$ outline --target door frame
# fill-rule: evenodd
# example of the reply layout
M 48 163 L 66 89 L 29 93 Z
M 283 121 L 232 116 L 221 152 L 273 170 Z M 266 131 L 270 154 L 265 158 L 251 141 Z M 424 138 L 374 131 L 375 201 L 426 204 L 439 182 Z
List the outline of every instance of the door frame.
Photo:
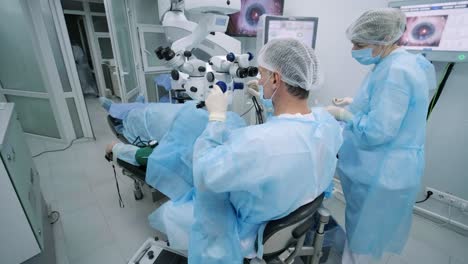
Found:
M 131 36 L 134 51 L 135 51 L 134 58 L 135 56 L 135 65 L 137 72 L 137 77 L 139 80 L 139 87 L 140 93 L 144 95 L 146 103 L 148 100 L 148 94 L 147 89 L 146 78 L 143 65 L 143 60 L 141 52 L 140 45 L 141 40 L 138 31 L 137 14 L 136 1 L 132 0 L 132 1 L 127 2 L 127 6 L 129 17 L 129 24 L 130 30 L 132 37 Z
M 72 88 L 72 92 L 68 92 L 64 93 L 66 98 L 74 98 L 77 110 L 84 136 L 89 138 L 94 137 L 91 124 L 82 90 L 81 85 L 76 66 L 68 31 L 65 20 L 64 11 L 59 0 L 48 0 L 52 13 L 56 31 L 60 44 L 60 46 L 64 61 L 70 84 Z
M 56 6 L 60 6 L 63 17 L 65 14 L 74 15 L 79 15 L 83 16 L 85 28 L 85 33 L 87 37 L 89 49 L 90 49 L 92 62 L 93 63 L 96 80 L 99 93 L 100 96 L 105 96 L 106 86 L 100 58 L 101 58 L 99 44 L 97 40 L 92 19 L 93 16 L 106 16 L 106 13 L 95 12 L 91 12 L 89 6 L 89 1 L 82 1 L 84 11 L 63 9 L 61 5 L 60 0 L 53 0 L 56 4 Z M 68 38 L 68 30 L 66 26 L 65 19 L 59 23 L 65 23 L 66 34 Z
M 137 60 L 137 49 L 135 46 L 134 32 L 132 28 L 132 21 L 133 17 L 131 9 L 128 4 L 128 0 L 121 0 L 124 1 L 127 19 L 127 23 L 129 30 L 129 39 L 132 50 L 132 57 L 133 62 L 135 74 L 136 87 L 132 88 L 132 90 L 128 91 L 128 87 L 126 87 L 124 77 L 125 75 L 123 71 L 122 61 L 119 46 L 118 40 L 116 39 L 117 35 L 116 30 L 114 27 L 114 18 L 112 7 L 112 0 L 104 0 L 105 5 L 108 24 L 111 37 L 111 43 L 114 54 L 114 59 L 116 63 L 118 70 L 119 76 L 118 80 L 121 91 L 121 97 L 122 103 L 127 103 L 129 99 L 134 97 L 140 92 L 141 88 L 141 80 L 139 76 L 139 69 L 140 65 Z

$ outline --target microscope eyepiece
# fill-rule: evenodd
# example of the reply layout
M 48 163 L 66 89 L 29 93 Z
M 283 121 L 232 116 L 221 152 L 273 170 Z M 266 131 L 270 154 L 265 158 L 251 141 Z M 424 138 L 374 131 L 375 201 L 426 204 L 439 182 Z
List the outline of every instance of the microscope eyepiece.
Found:
M 238 68 L 236 72 L 237 77 L 240 78 L 244 78 L 248 77 L 248 73 L 249 73 L 247 68 Z
M 164 48 L 161 46 L 159 47 L 155 50 L 156 56 L 159 57 L 157 58 L 161 60 L 164 59 L 163 52 Z
M 258 75 L 258 69 L 259 68 L 255 67 L 252 66 L 248 68 L 248 76 L 250 77 L 254 77 Z

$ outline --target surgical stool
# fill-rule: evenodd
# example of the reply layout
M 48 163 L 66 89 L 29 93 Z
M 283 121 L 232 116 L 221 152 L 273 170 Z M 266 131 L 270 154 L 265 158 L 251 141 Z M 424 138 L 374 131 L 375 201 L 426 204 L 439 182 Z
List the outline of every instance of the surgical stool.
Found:
M 328 222 L 330 217 L 330 212 L 326 209 L 321 207 L 324 196 L 324 193 L 308 204 L 302 206 L 287 216 L 280 219 L 271 221 L 267 224 L 263 234 L 263 247 L 264 249 L 263 260 L 251 260 L 250 263 L 275 263 L 288 264 L 292 263 L 296 257 L 302 257 L 306 264 L 318 264 L 322 255 L 322 249 L 324 238 L 324 232 L 325 226 Z M 312 246 L 304 246 L 305 238 L 307 233 L 315 223 L 316 219 L 320 220 L 314 237 Z M 244 263 L 249 263 L 249 260 L 245 260 Z
M 264 250 L 263 259 L 244 259 L 244 264 L 266 264 L 292 264 L 296 257 L 301 257 L 306 260 L 305 264 L 318 264 L 322 255 L 322 247 L 324 239 L 324 229 L 330 218 L 330 214 L 328 210 L 321 207 L 324 196 L 324 193 L 313 201 L 297 209 L 286 217 L 268 222 L 263 234 L 263 246 Z M 169 254 L 174 258 L 179 259 L 180 263 L 186 263 L 187 259 L 187 252 L 177 251 L 169 248 L 169 243 L 157 238 L 147 240 L 135 254 L 134 259 L 141 260 L 143 255 L 147 252 L 148 244 L 153 246 L 153 251 L 170 250 Z M 309 232 L 316 222 L 316 218 L 320 220 L 313 240 L 313 246 L 304 246 L 305 236 Z M 155 264 L 163 263 L 154 261 Z M 154 248 L 158 248 L 161 250 L 155 250 Z M 138 263 L 136 261 L 128 263 Z
M 136 166 L 119 159 L 117 159 L 117 163 L 122 169 L 122 173 L 127 176 L 134 180 L 134 196 L 137 201 L 143 199 L 143 193 L 141 189 L 141 185 L 147 185 L 145 181 L 146 173 L 146 166 Z M 124 136 L 123 134 L 119 133 L 116 129 L 117 125 L 122 125 L 122 120 L 114 118 L 108 114 L 107 120 L 110 127 L 115 136 L 121 141 L 126 144 L 130 144 Z M 167 197 L 157 190 L 152 187 L 148 185 L 151 190 L 152 197 L 153 203 Z

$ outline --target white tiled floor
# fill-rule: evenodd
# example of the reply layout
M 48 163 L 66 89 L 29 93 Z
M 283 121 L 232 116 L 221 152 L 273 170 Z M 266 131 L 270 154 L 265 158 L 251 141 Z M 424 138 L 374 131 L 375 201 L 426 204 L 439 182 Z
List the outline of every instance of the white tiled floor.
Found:
M 96 141 L 74 143 L 70 148 L 64 151 L 44 154 L 34 159 L 41 176 L 41 184 L 46 201 L 51 204 L 53 210 L 59 211 L 61 216 L 60 221 L 54 224 L 54 232 L 56 248 L 57 264 L 64 264 L 127 263 L 134 253 L 148 237 L 154 237 L 157 233 L 148 225 L 147 216 L 157 208 L 158 204 L 151 201 L 149 191 L 143 200 L 135 201 L 133 195 L 133 182 L 127 177 L 122 175 L 117 167 L 117 173 L 125 208 L 120 208 L 118 202 L 115 181 L 111 165 L 104 158 L 104 151 L 106 144 L 116 140 L 107 126 L 106 115 L 99 105 L 97 99 L 87 99 L 91 119 L 96 137 Z M 35 138 L 27 138 L 33 154 L 46 150 L 65 148 L 62 144 L 53 143 L 39 140 Z
M 45 154 L 34 159 L 41 175 L 41 184 L 46 201 L 61 214 L 60 221 L 54 224 L 57 264 L 79 264 L 124 263 L 132 256 L 137 248 L 148 238 L 157 234 L 149 225 L 146 217 L 157 208 L 158 204 L 153 203 L 148 192 L 142 201 L 135 201 L 133 197 L 133 182 L 117 170 L 120 187 L 125 208 L 119 208 L 114 178 L 112 168 L 103 157 L 106 144 L 115 140 L 106 122 L 106 114 L 99 105 L 97 99 L 87 99 L 88 106 L 96 140 L 84 143 L 76 143 L 66 151 Z M 468 263 L 468 238 L 448 230 L 420 217 L 416 216 L 414 220 L 410 239 L 402 256 L 390 256 L 386 264 L 459 264 Z M 336 199 L 332 199 L 325 203 L 339 223 L 344 223 L 344 204 Z M 62 145 L 29 138 L 32 153 L 36 154 L 44 150 L 62 148 Z M 339 263 L 339 257 L 333 255 L 327 263 Z

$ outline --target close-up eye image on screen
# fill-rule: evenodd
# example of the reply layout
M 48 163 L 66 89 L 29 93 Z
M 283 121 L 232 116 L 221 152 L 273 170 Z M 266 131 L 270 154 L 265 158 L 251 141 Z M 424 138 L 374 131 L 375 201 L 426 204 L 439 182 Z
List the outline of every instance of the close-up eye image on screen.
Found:
M 461 61 L 465 60 L 467 55 L 462 53 L 468 51 L 468 23 L 468 1 L 458 1 L 454 2 L 448 1 L 428 1 L 424 5 L 423 1 L 412 1 L 417 5 L 406 5 L 400 6 L 400 2 L 394 4 L 393 7 L 399 8 L 405 13 L 407 20 L 407 24 L 406 29 L 398 44 L 410 50 L 419 51 L 424 51 L 424 55 L 428 55 L 434 60 L 446 60 L 450 56 L 450 60 Z M 439 52 L 454 52 L 452 53 L 441 53 Z
M 242 36 L 251 37 L 256 36 L 257 30 L 257 25 L 259 21 L 261 15 L 265 14 L 272 15 L 282 15 L 283 12 L 284 0 L 241 0 L 241 10 L 234 14 L 230 15 L 230 21 L 227 30 L 226 34 L 233 36 Z
M 399 42 L 400 45 L 409 46 L 419 46 L 434 47 L 438 47 L 441 41 L 447 21 L 448 15 L 440 15 L 438 16 L 407 17 L 407 29 L 402 37 Z

